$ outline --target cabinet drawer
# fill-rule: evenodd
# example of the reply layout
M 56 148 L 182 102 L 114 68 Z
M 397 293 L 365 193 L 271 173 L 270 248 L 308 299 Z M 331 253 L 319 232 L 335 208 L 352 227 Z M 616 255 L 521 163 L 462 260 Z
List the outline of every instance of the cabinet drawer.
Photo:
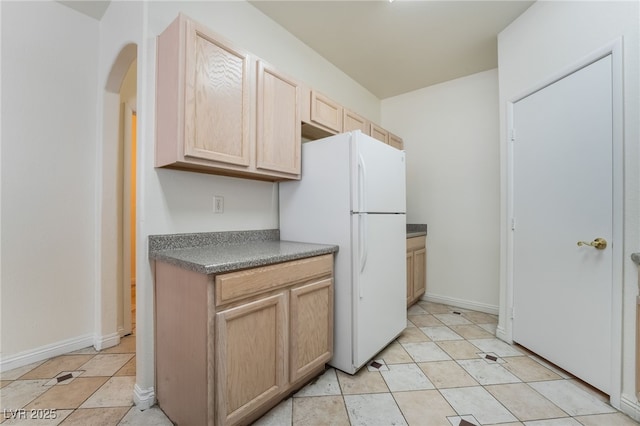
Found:
M 421 236 L 417 237 L 409 238 L 407 240 L 407 251 L 410 251 L 425 247 L 426 245 L 426 236 Z
M 215 292 L 216 306 L 272 290 L 277 288 L 330 274 L 333 270 L 333 254 L 319 256 L 303 259 L 257 268 L 215 276 Z

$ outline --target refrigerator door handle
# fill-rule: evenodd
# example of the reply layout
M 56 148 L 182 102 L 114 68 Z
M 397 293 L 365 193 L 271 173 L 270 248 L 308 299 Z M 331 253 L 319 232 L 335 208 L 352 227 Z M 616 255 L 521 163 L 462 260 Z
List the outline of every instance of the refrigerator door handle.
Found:
M 364 214 L 359 215 L 359 219 L 360 251 L 360 273 L 362 273 L 366 267 L 368 254 L 367 228 L 367 216 L 368 215 Z M 361 281 L 359 284 L 359 296 L 361 300 L 363 297 L 363 286 Z
M 366 165 L 364 159 L 360 153 L 358 156 L 359 181 L 358 190 L 358 199 L 359 205 L 357 211 L 362 212 L 367 212 L 365 204 L 366 198 L 366 188 L 367 176 Z

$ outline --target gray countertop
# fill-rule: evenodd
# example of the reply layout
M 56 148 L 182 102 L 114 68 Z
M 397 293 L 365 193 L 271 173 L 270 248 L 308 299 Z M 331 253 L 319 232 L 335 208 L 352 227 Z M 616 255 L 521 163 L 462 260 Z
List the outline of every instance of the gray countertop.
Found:
M 411 238 L 421 236 L 426 236 L 427 234 L 427 224 L 406 224 L 407 238 Z
M 149 257 L 153 260 L 169 263 L 196 272 L 206 274 L 213 274 L 263 266 L 298 259 L 337 252 L 338 245 L 314 244 L 279 240 L 279 230 L 268 230 L 266 231 L 249 231 L 162 235 L 149 236 Z
M 279 230 L 275 229 L 270 230 L 238 231 L 181 234 L 149 235 L 149 259 L 173 264 L 188 270 L 205 274 L 223 273 L 242 269 L 258 267 L 292 260 L 338 252 L 338 245 L 315 244 L 290 241 L 282 241 L 279 237 Z M 427 224 L 407 224 L 407 238 L 427 235 Z
M 410 238 L 422 236 L 426 236 L 426 232 L 407 232 L 406 239 Z

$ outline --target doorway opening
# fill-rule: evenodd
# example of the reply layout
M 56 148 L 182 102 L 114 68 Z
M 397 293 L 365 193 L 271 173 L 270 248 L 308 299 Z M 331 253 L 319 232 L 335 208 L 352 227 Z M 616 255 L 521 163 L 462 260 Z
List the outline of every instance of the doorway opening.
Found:
M 136 326 L 136 187 L 137 71 L 137 46 L 132 43 L 123 47 L 117 56 L 108 75 L 104 93 L 104 99 L 101 156 L 101 189 L 99 233 L 100 249 L 100 283 L 98 299 L 97 332 L 95 347 L 99 350 L 117 345 L 124 336 L 135 334 Z
M 131 298 L 129 311 L 131 315 L 131 326 L 132 334 L 135 334 L 136 314 L 136 188 L 137 184 L 136 179 L 136 157 L 137 135 L 136 131 L 137 127 L 137 115 L 134 110 L 131 115 L 131 130 L 130 128 L 131 143 L 129 151 L 131 158 L 129 170 L 130 170 L 130 178 L 129 182 L 130 193 L 129 198 L 130 212 L 129 216 L 130 220 L 129 231 L 130 229 L 130 238 L 129 238 L 131 254 L 130 255 L 130 288 Z
M 119 319 L 119 333 L 121 337 L 135 332 L 136 294 L 136 138 L 137 121 L 136 104 L 136 98 L 137 60 L 129 66 L 120 89 L 120 96 L 122 132 L 122 154 L 119 159 L 122 164 L 121 173 L 119 172 L 118 180 L 121 187 L 122 222 L 121 233 L 122 248 L 121 252 L 123 269 L 122 274 L 122 303 L 119 302 L 122 320 Z

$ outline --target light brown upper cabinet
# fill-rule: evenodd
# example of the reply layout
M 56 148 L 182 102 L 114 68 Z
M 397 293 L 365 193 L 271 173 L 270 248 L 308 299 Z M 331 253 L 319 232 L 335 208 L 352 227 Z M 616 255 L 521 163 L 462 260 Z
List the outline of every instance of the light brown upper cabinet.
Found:
M 302 87 L 302 105 L 301 116 L 303 124 L 302 133 L 304 137 L 311 139 L 318 139 L 339 133 L 360 130 L 365 134 L 375 138 L 398 149 L 403 149 L 402 139 L 356 113 L 345 108 L 338 103 L 309 87 Z
M 404 147 L 402 138 L 390 132 L 388 132 L 388 144 L 400 150 L 402 150 Z
M 372 137 L 381 141 L 388 144 L 388 142 L 389 132 L 373 123 L 371 123 L 370 126 L 370 134 Z
M 356 130 L 361 130 L 363 134 L 369 135 L 370 133 L 369 124 L 368 120 L 353 112 L 347 109 L 344 109 L 343 120 L 343 131 L 346 132 Z
M 179 15 L 157 39 L 156 118 L 156 166 L 267 180 L 300 179 L 300 87 L 294 80 L 286 77 L 262 61 L 187 17 Z
M 370 127 L 370 135 L 375 138 L 397 149 L 402 150 L 404 147 L 402 138 L 378 126 L 371 122 Z
M 299 84 L 294 80 L 283 75 L 260 59 L 257 64 L 257 154 L 256 165 L 257 169 L 295 176 L 300 176 L 301 146 L 300 89 Z
M 310 119 L 311 123 L 315 124 L 332 132 L 337 133 L 342 132 L 343 126 L 343 108 L 342 106 L 314 90 L 311 90 Z

